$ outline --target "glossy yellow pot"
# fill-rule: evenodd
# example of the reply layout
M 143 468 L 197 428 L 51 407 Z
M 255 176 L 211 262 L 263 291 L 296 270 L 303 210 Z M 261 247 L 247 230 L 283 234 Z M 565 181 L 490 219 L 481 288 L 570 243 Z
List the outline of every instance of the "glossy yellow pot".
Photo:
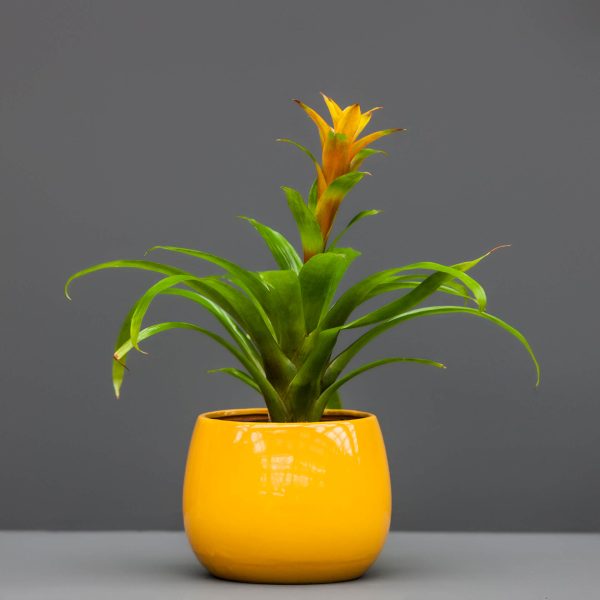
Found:
M 242 409 L 207 413 L 199 416 L 192 437 L 185 474 L 183 505 L 185 530 L 196 556 L 211 573 L 221 578 L 252 582 L 285 583 L 309 583 L 343 581 L 361 576 L 375 560 L 383 546 L 388 532 L 391 512 L 391 497 L 389 473 L 383 440 L 377 419 L 373 414 L 348 410 L 328 411 L 320 423 L 270 423 L 265 409 Z

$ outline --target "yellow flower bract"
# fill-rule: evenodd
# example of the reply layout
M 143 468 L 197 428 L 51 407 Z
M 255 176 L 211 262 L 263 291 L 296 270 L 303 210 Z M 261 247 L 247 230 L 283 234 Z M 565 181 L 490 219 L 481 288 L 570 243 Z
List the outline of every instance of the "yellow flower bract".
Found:
M 359 104 L 352 104 L 342 109 L 334 100 L 322 93 L 331 117 L 331 125 L 316 111 L 299 100 L 294 100 L 308 115 L 316 125 L 318 130 L 322 149 L 321 164 L 316 163 L 317 179 L 317 203 L 315 215 L 320 227 L 325 241 L 327 240 L 343 195 L 329 194 L 325 196 L 326 189 L 339 177 L 357 170 L 365 156 L 361 153 L 370 144 L 387 135 L 404 130 L 399 128 L 376 131 L 361 138 L 358 137 L 369 123 L 373 114 L 379 107 L 362 112 Z

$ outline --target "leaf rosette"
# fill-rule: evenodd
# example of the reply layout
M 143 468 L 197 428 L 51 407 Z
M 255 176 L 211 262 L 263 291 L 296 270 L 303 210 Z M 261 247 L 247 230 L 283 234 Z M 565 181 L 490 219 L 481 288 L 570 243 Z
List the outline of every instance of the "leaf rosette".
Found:
M 135 302 L 122 323 L 115 345 L 112 377 L 115 393 L 119 397 L 130 351 L 143 352 L 140 345 L 153 336 L 174 329 L 184 329 L 208 336 L 232 355 L 238 365 L 209 371 L 231 375 L 262 396 L 273 422 L 318 421 L 326 408 L 340 408 L 339 388 L 357 376 L 379 366 L 403 362 L 445 368 L 441 362 L 424 358 L 400 356 L 381 358 L 348 371 L 349 364 L 363 348 L 381 334 L 415 318 L 456 313 L 479 318 L 499 326 L 519 341 L 533 360 L 538 385 L 541 369 L 530 345 L 521 332 L 498 317 L 486 312 L 487 299 L 483 287 L 468 273 L 497 248 L 473 260 L 450 265 L 427 261 L 389 268 L 369 276 L 340 292 L 344 277 L 361 252 L 338 245 L 345 233 L 364 218 L 381 212 L 373 209 L 358 212 L 329 244 L 329 240 L 341 202 L 366 173 L 358 170 L 364 160 L 383 151 L 368 147 L 373 141 L 403 129 L 386 129 L 360 137 L 377 107 L 363 113 L 357 103 L 343 109 L 330 98 L 324 95 L 332 124 L 304 103 L 297 102 L 317 126 L 321 147 L 321 164 L 309 150 L 288 139 L 283 139 L 307 153 L 317 172 L 306 201 L 299 191 L 284 186 L 283 190 L 299 233 L 302 249 L 301 255 L 283 234 L 252 218 L 243 217 L 260 235 L 274 259 L 276 270 L 255 272 L 226 259 L 200 250 L 170 246 L 157 246 L 148 251 L 188 255 L 219 268 L 219 274 L 204 277 L 168 264 L 147 260 L 115 260 L 83 269 L 70 277 L 64 289 L 68 298 L 70 284 L 80 277 L 103 269 L 123 268 L 150 271 L 162 276 Z M 190 322 L 172 321 L 146 325 L 147 314 L 154 302 L 166 295 L 177 296 L 211 314 L 220 328 L 218 333 Z M 370 300 L 381 297 L 384 304 L 353 319 L 353 315 Z M 361 334 L 348 346 L 340 348 L 340 333 L 357 329 Z M 435 295 L 460 303 L 420 307 L 425 300 Z

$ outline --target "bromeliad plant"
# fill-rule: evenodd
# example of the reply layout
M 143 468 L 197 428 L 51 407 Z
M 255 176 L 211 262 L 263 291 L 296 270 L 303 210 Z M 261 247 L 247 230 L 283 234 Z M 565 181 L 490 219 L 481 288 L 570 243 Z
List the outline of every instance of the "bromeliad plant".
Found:
M 448 266 L 434 262 L 418 262 L 377 272 L 350 287 L 333 300 L 345 273 L 360 253 L 338 245 L 344 234 L 362 218 L 378 214 L 378 210 L 364 210 L 355 215 L 333 241 L 329 241 L 338 210 L 345 196 L 367 173 L 359 170 L 365 158 L 383 151 L 369 147 L 376 140 L 403 129 L 386 129 L 360 137 L 377 107 L 363 113 L 357 103 L 343 109 L 330 98 L 323 95 L 331 117 L 331 124 L 309 106 L 296 101 L 317 126 L 321 144 L 321 162 L 306 148 L 288 139 L 278 140 L 293 144 L 309 156 L 317 172 L 306 202 L 296 189 L 282 187 L 299 231 L 303 253 L 303 259 L 282 234 L 252 218 L 244 217 L 258 232 L 268 247 L 279 269 L 265 272 L 250 271 L 233 262 L 200 250 L 168 246 L 155 246 L 149 250 L 189 255 L 219 267 L 224 274 L 202 277 L 171 265 L 145 260 L 118 260 L 96 265 L 74 274 L 66 283 L 65 294 L 74 279 L 96 271 L 112 268 L 133 268 L 156 272 L 165 276 L 147 290 L 133 306 L 122 324 L 115 347 L 112 376 L 115 393 L 119 396 L 129 352 L 154 335 L 172 329 L 188 329 L 208 336 L 229 351 L 243 367 L 215 369 L 243 381 L 263 396 L 272 422 L 319 421 L 326 408 L 340 408 L 338 388 L 358 375 L 375 367 L 394 362 L 411 362 L 444 368 L 440 362 L 421 358 L 395 357 L 380 359 L 345 373 L 347 365 L 366 345 L 383 332 L 412 319 L 441 314 L 463 314 L 482 318 L 501 327 L 519 340 L 533 360 L 539 384 L 539 366 L 530 345 L 522 334 L 504 321 L 486 312 L 486 295 L 481 285 L 467 273 L 495 249 L 476 259 Z M 231 339 L 192 323 L 173 321 L 143 326 L 146 313 L 156 298 L 165 295 L 178 296 L 198 305 L 213 315 Z M 393 298 L 380 307 L 357 318 L 351 319 L 357 309 L 373 298 L 389 295 Z M 434 293 L 462 300 L 464 305 L 418 306 Z M 341 333 L 349 330 L 365 331 L 355 341 L 339 351 L 335 349 Z

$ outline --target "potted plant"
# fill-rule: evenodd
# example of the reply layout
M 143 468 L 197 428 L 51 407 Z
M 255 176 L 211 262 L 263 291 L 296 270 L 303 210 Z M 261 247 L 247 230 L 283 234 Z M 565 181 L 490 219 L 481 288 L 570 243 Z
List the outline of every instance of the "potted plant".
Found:
M 308 155 L 317 173 L 306 200 L 296 189 L 282 188 L 301 237 L 302 256 L 282 234 L 251 218 L 243 217 L 260 233 L 279 269 L 259 273 L 202 250 L 159 245 L 148 251 L 190 255 L 219 268 L 220 274 L 202 277 L 168 264 L 146 260 L 119 260 L 92 266 L 71 276 L 64 293 L 74 279 L 105 268 L 140 268 L 163 276 L 136 301 L 122 324 L 115 346 L 112 379 L 117 398 L 123 381 L 128 353 L 153 335 L 172 329 L 186 329 L 207 335 L 234 355 L 239 366 L 216 369 L 246 383 L 263 398 L 266 409 L 231 409 L 199 415 L 192 437 L 185 474 L 183 508 L 185 529 L 196 556 L 215 576 L 242 581 L 295 583 L 341 581 L 362 575 L 379 554 L 388 532 L 391 509 L 389 474 L 383 440 L 376 417 L 368 412 L 342 410 L 338 389 L 361 373 L 388 363 L 409 362 L 444 368 L 443 364 L 429 359 L 400 356 L 381 359 L 347 371 L 347 367 L 360 350 L 380 334 L 411 319 L 444 314 L 464 314 L 491 321 L 517 338 L 533 358 L 539 384 L 539 367 L 530 345 L 519 331 L 486 311 L 485 289 L 467 273 L 491 253 L 450 266 L 428 261 L 386 268 L 339 292 L 343 276 L 361 253 L 339 244 L 345 233 L 359 221 L 380 211 L 362 210 L 330 241 L 338 210 L 346 194 L 368 173 L 360 170 L 364 159 L 383 151 L 372 148 L 372 142 L 402 129 L 385 129 L 360 137 L 376 109 L 363 112 L 357 103 L 343 108 L 324 94 L 332 123 L 301 102 L 296 101 L 317 126 L 322 149 L 321 162 L 304 146 L 283 138 Z M 173 321 L 143 326 L 146 313 L 156 298 L 174 294 L 211 313 L 224 331 L 225 336 L 189 322 Z M 434 294 L 462 303 L 418 307 Z M 382 296 L 380 307 L 355 317 L 355 311 L 369 300 Z M 339 334 L 352 329 L 362 334 L 340 350 Z

